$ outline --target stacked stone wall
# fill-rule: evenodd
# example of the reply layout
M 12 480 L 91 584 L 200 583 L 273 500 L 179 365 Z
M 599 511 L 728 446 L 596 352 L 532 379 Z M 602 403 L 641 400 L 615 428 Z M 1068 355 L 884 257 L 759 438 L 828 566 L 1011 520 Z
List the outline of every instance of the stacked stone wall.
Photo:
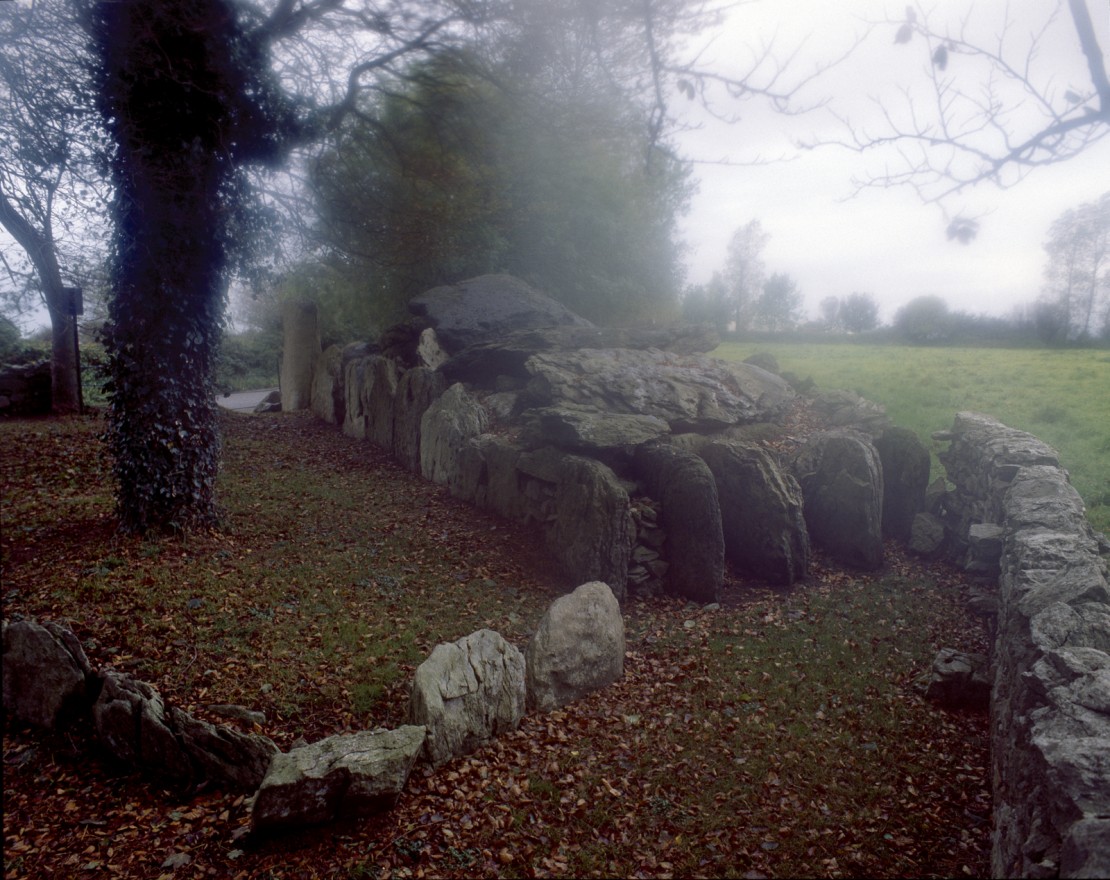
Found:
M 958 540 L 968 543 L 975 529 L 992 525 L 1000 528 L 1003 538 L 999 572 L 998 623 L 992 660 L 993 674 L 991 713 L 994 814 L 992 875 L 1002 877 L 1110 877 L 1110 589 L 1107 578 L 1106 540 L 1090 527 L 1080 498 L 1053 450 L 1036 438 L 976 413 L 959 413 L 951 431 L 937 437 L 952 444 L 940 457 L 954 486 L 945 503 Z

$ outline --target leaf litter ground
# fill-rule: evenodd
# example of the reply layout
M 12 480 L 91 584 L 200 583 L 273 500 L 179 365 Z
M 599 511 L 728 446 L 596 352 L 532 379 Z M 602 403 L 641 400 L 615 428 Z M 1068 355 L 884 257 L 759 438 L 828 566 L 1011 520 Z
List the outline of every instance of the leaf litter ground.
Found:
M 626 674 L 620 683 L 556 713 L 526 716 L 518 730 L 434 772 L 418 767 L 396 808 L 385 815 L 255 842 L 248 839 L 249 801 L 241 795 L 214 790 L 176 791 L 105 760 L 80 724 L 62 735 L 43 735 L 4 721 L 4 844 L 6 877 L 252 877 L 739 876 L 988 876 L 990 815 L 986 713 L 942 711 L 922 699 L 917 683 L 939 647 L 986 651 L 983 623 L 964 610 L 969 585 L 952 571 L 909 560 L 891 545 L 885 570 L 868 576 L 844 571 L 819 558 L 809 583 L 778 592 L 730 574 L 717 611 L 662 597 L 631 601 L 626 605 Z M 567 589 L 534 531 L 482 514 L 403 470 L 379 452 L 301 414 L 261 417 L 224 414 L 223 530 L 151 542 L 116 536 L 99 418 L 0 422 L 4 615 L 62 621 L 77 632 L 95 666 L 111 664 L 155 685 L 169 701 L 203 718 L 267 734 L 283 749 L 334 734 L 403 723 L 411 674 L 435 644 L 490 626 L 522 648 L 549 602 Z M 230 703 L 265 714 L 263 723 L 227 719 L 219 707 Z

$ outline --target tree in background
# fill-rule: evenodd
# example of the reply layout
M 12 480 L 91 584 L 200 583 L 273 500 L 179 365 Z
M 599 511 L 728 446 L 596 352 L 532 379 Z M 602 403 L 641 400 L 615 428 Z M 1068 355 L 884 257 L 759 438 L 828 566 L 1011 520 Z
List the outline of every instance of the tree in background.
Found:
M 911 300 L 896 313 L 893 325 L 897 332 L 911 342 L 924 343 L 945 341 L 949 334 L 949 307 L 941 297 L 934 295 L 924 295 Z
M 853 292 L 843 299 L 839 306 L 838 315 L 839 324 L 847 333 L 863 333 L 876 329 L 879 324 L 879 307 L 873 296 L 867 293 Z
M 1038 325 L 1047 341 L 1089 340 L 1105 333 L 1110 324 L 1110 191 L 1097 199 L 1064 212 L 1051 226 L 1045 248 L 1048 255 Z
M 784 273 L 774 273 L 764 283 L 759 297 L 754 304 L 753 315 L 753 326 L 758 329 L 777 332 L 795 328 L 802 320 L 804 300 L 803 294 L 798 290 L 796 281 Z
M 80 401 L 74 345 L 74 321 L 65 287 L 81 287 L 90 302 L 106 255 L 106 187 L 100 173 L 104 137 L 93 108 L 86 37 L 72 4 L 59 0 L 40 0 L 32 4 L 0 3 L 0 223 L 22 249 L 23 255 L 0 253 L 0 295 L 16 315 L 37 300 L 46 306 L 51 324 L 51 395 L 55 413 L 76 412 Z
M 684 321 L 695 324 L 702 323 L 712 324 L 720 333 L 726 332 L 731 319 L 726 286 L 720 272 L 715 272 L 709 282 L 688 287 L 683 294 L 681 302 L 681 314 Z
M 762 255 L 770 235 L 764 231 L 761 222 L 756 218 L 735 231 L 728 244 L 725 267 L 723 277 L 730 305 L 731 317 L 737 331 L 748 329 L 754 316 L 756 302 L 762 293 L 765 276 L 765 267 Z

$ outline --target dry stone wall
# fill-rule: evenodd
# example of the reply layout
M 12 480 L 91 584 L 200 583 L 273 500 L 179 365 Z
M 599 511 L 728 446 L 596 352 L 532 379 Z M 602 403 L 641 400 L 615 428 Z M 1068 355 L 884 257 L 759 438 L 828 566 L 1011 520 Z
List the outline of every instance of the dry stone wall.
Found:
M 991 711 L 994 812 L 992 875 L 1002 877 L 1110 877 L 1110 586 L 1107 579 L 1107 540 L 1089 527 L 1082 502 L 1053 450 L 1035 438 L 977 413 L 958 413 L 951 431 L 934 436 L 951 442 L 941 459 L 955 488 L 945 496 L 945 509 L 957 543 L 970 567 L 982 566 L 982 553 L 976 553 L 976 539 L 1000 535 L 998 619 L 993 656 Z

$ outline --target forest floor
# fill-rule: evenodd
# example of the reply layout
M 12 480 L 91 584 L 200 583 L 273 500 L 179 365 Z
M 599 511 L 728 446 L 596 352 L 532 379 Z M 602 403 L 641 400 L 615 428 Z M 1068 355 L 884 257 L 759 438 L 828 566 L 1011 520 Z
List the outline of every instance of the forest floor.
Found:
M 418 765 L 393 811 L 258 842 L 248 837 L 250 797 L 208 788 L 183 792 L 108 761 L 95 747 L 87 721 L 59 734 L 36 733 L 4 718 L 4 876 L 23 877 L 358 877 L 977 876 L 989 875 L 988 719 L 985 712 L 943 710 L 922 699 L 918 683 L 939 647 L 985 652 L 987 633 L 965 605 L 970 585 L 958 572 L 912 559 L 890 544 L 884 569 L 869 573 L 844 571 L 817 554 L 808 582 L 778 591 L 730 572 L 716 611 L 663 596 L 625 603 L 626 663 L 622 681 L 558 712 L 526 715 L 519 729 L 435 771 Z M 156 686 L 167 702 L 208 720 L 229 724 L 209 707 L 232 702 L 266 714 L 254 728 L 286 751 L 296 741 L 404 723 L 412 673 L 434 646 L 488 626 L 522 648 L 551 600 L 575 586 L 560 579 L 538 533 L 475 510 L 402 469 L 380 452 L 302 414 L 223 415 L 222 529 L 151 541 L 117 535 L 100 415 L 80 418 L 0 421 L 0 514 L 4 617 L 59 621 L 77 632 L 95 668 L 110 664 Z

